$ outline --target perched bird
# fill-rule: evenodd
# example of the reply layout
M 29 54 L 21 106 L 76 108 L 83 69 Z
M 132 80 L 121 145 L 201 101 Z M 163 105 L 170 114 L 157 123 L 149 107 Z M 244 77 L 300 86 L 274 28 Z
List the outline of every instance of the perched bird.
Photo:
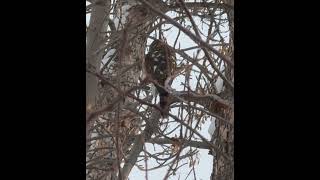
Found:
M 151 43 L 149 51 L 145 58 L 145 60 L 144 64 L 146 73 L 150 76 L 152 80 L 158 83 L 159 84 L 154 84 L 159 94 L 160 100 L 160 108 L 161 108 L 163 112 L 161 112 L 162 117 L 165 118 L 168 116 L 169 108 L 170 105 L 168 101 L 169 99 L 169 94 L 165 88 L 171 88 L 165 86 L 170 85 L 172 84 L 172 80 L 169 80 L 169 82 L 167 82 L 169 77 L 172 76 L 175 70 L 176 66 L 176 59 L 175 52 L 169 48 L 169 47 L 165 42 L 164 40 L 157 40 L 159 39 L 155 40 Z

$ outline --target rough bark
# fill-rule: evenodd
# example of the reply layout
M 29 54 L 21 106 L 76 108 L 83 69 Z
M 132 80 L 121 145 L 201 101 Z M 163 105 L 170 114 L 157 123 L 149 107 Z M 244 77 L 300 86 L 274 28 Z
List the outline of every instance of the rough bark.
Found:
M 109 14 L 110 4 L 110 0 L 99 0 L 93 2 L 96 4 L 92 6 L 92 11 L 88 30 L 87 34 L 86 55 L 86 63 L 94 72 L 99 68 L 100 62 L 102 58 L 103 53 L 101 52 L 97 54 L 93 53 L 101 46 L 103 39 L 101 35 L 101 31 L 106 18 Z M 86 73 L 86 116 L 88 116 L 91 111 L 95 109 L 95 103 L 98 87 L 97 89 L 98 82 L 98 78 L 93 75 L 89 73 Z M 91 122 L 86 122 L 86 139 L 89 140 L 89 130 L 93 124 L 91 120 Z M 89 143 L 87 149 L 87 151 L 89 147 Z
M 234 110 L 233 105 L 234 96 L 233 92 L 230 88 L 226 87 L 224 91 L 221 93 L 221 97 L 231 103 L 232 108 L 228 110 L 218 108 L 214 105 L 209 109 L 212 111 L 221 113 L 221 116 L 228 120 L 228 123 L 221 121 L 216 121 L 215 125 L 216 129 L 213 135 L 212 140 L 213 143 L 220 148 L 221 151 L 229 157 L 231 158 L 231 161 L 228 161 L 223 157 L 217 154 L 213 154 L 214 156 L 213 167 L 213 171 L 211 176 L 211 180 L 234 180 L 234 157 L 233 159 L 234 153 Z M 234 63 L 234 48 L 233 44 L 234 32 L 234 12 L 233 10 L 234 0 L 223 0 L 222 2 L 230 7 L 227 12 L 230 34 L 230 40 L 228 50 L 225 55 L 228 56 Z M 234 72 L 233 67 L 226 66 L 226 77 L 229 79 L 234 80 Z
M 87 175 L 87 179 L 97 179 L 99 178 L 108 180 L 115 179 L 127 179 L 129 173 L 135 162 L 133 158 L 133 165 L 129 166 L 125 166 L 124 170 L 119 171 L 119 164 L 126 154 L 132 142 L 130 142 L 130 136 L 135 135 L 138 131 L 140 121 L 137 115 L 126 109 L 125 107 L 132 103 L 133 99 L 123 96 L 122 92 L 126 92 L 131 88 L 139 85 L 138 80 L 141 70 L 141 64 L 144 59 L 145 46 L 149 25 L 149 21 L 155 16 L 148 9 L 143 6 L 137 4 L 133 1 L 129 1 L 129 3 L 118 5 L 118 11 L 126 16 L 123 22 L 111 36 L 109 42 L 115 42 L 110 45 L 110 49 L 115 49 L 115 56 L 109 66 L 110 71 L 105 74 L 106 80 L 117 87 L 112 87 L 107 85 L 99 92 L 97 88 L 91 87 L 87 88 L 87 93 L 88 102 L 92 102 L 94 98 L 94 94 L 104 94 L 104 97 L 98 97 L 101 101 L 96 105 L 99 107 L 107 106 L 120 96 L 120 100 L 115 104 L 112 112 L 103 113 L 104 120 L 98 119 L 91 119 L 92 125 L 107 124 L 103 127 L 96 127 L 96 131 L 107 132 L 110 134 L 110 138 L 102 139 L 95 141 L 94 148 L 105 148 L 94 154 L 92 158 L 97 157 L 105 156 L 104 161 L 98 165 L 98 169 L 93 170 Z M 91 74 L 88 85 L 96 86 L 98 79 Z M 136 153 L 133 147 L 131 151 L 134 156 L 140 153 L 141 149 L 140 143 L 136 143 Z M 97 68 L 101 61 L 102 57 L 100 56 L 93 61 Z M 122 122 L 130 122 L 129 125 L 136 124 L 136 127 L 122 126 Z M 160 7 L 159 1 L 154 1 L 154 5 Z M 104 45 L 100 44 L 95 52 Z M 122 13 L 119 9 L 127 11 Z M 125 6 L 130 8 L 124 9 Z

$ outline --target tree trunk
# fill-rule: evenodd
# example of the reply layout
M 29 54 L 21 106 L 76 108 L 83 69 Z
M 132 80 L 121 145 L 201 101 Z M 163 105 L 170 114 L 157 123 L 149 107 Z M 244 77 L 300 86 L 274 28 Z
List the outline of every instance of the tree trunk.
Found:
M 233 103 L 234 97 L 233 90 L 227 87 L 221 94 L 221 98 L 225 99 L 232 103 L 232 108 L 228 110 L 224 110 L 218 109 L 218 113 L 221 113 L 221 116 L 225 118 L 230 123 L 226 123 L 221 121 L 216 121 L 215 125 L 216 129 L 214 134 L 212 138 L 213 143 L 218 147 L 219 147 L 220 151 L 228 157 L 230 157 L 231 161 L 227 161 L 224 157 L 218 154 L 214 154 L 213 171 L 211 176 L 211 180 L 234 180 L 234 157 L 233 159 L 234 153 L 234 112 Z M 223 3 L 229 5 L 230 9 L 227 10 L 227 14 L 229 23 L 230 36 L 229 34 L 230 40 L 228 50 L 225 55 L 228 56 L 234 63 L 234 46 L 233 42 L 234 34 L 234 9 L 233 11 L 234 0 L 223 0 Z M 225 72 L 227 78 L 233 81 L 234 73 L 233 67 L 226 66 Z
M 110 0 L 98 0 L 94 2 L 97 4 L 93 6 L 87 35 L 86 54 L 86 61 L 87 65 L 94 71 L 98 70 L 102 58 L 103 52 L 95 53 L 98 48 L 102 45 L 103 40 L 101 31 L 105 22 L 105 18 L 109 15 L 110 4 Z M 87 119 L 90 112 L 96 109 L 95 104 L 97 93 L 98 78 L 91 74 L 87 72 L 86 75 L 86 113 Z M 86 139 L 88 140 L 90 136 L 89 134 L 89 130 L 92 126 L 94 120 L 86 123 Z M 87 149 L 87 151 L 89 147 L 89 143 Z
M 141 66 L 144 58 L 147 35 L 150 25 L 150 21 L 154 16 L 148 9 L 141 5 L 134 3 L 136 1 L 129 1 L 128 3 L 118 7 L 119 17 L 121 13 L 120 25 L 116 24 L 116 31 L 112 33 L 109 41 L 110 49 L 115 49 L 115 57 L 110 63 L 108 68 L 109 70 L 104 76 L 108 82 L 109 82 L 117 87 L 105 86 L 102 93 L 107 95 L 103 97 L 103 102 L 99 102 L 98 107 L 107 106 L 111 104 L 116 99 L 121 96 L 120 101 L 116 103 L 112 110 L 103 114 L 104 119 L 98 119 L 91 121 L 92 123 L 87 127 L 88 137 L 90 137 L 89 128 L 103 121 L 108 126 L 100 127 L 95 127 L 102 132 L 108 132 L 110 136 L 109 138 L 100 139 L 94 144 L 95 148 L 105 148 L 96 152 L 92 158 L 104 156 L 103 160 L 98 164 L 99 169 L 91 170 L 86 179 L 103 179 L 107 180 L 118 179 L 127 179 L 128 173 L 122 174 L 119 170 L 121 161 L 127 153 L 131 142 L 132 136 L 136 134 L 141 120 L 133 113 L 126 108 L 130 104 L 134 103 L 133 99 L 123 96 L 123 93 L 139 85 L 139 78 L 141 71 Z M 98 82 L 97 78 L 87 73 L 87 102 L 92 102 L 99 92 L 97 86 Z M 96 58 L 92 61 L 96 67 L 99 67 L 103 56 L 95 56 Z M 131 122 L 128 124 L 137 124 L 134 127 L 122 126 L 126 122 Z M 159 7 L 162 2 L 154 1 L 154 5 Z M 126 166 L 125 172 L 130 172 L 132 167 Z M 103 14 L 99 16 L 105 17 Z M 94 49 L 98 49 L 96 45 Z M 139 149 L 139 154 L 142 149 Z M 91 18 L 94 17 L 92 13 Z M 87 167 L 92 165 L 88 164 Z

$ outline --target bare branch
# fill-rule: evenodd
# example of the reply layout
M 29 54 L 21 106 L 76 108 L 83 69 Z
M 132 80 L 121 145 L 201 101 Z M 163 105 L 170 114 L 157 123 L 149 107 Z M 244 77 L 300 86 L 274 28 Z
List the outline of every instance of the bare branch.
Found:
M 156 9 L 148 2 L 144 0 L 139 0 L 139 1 L 147 6 L 160 16 L 164 18 L 173 25 L 180 29 L 182 31 L 202 47 L 208 48 L 209 49 L 213 52 L 224 61 L 232 67 L 234 66 L 234 63 L 227 57 L 222 54 L 207 43 L 202 40 L 178 23 L 170 18 L 170 17 L 166 15 L 157 9 Z
M 210 149 L 210 146 L 206 143 L 198 141 L 189 141 L 185 139 L 180 139 L 182 144 L 185 144 L 183 145 L 188 146 L 196 148 L 206 149 Z M 174 142 L 174 141 L 170 139 L 158 138 L 153 138 L 146 141 L 149 143 L 162 145 L 165 144 L 173 144 Z

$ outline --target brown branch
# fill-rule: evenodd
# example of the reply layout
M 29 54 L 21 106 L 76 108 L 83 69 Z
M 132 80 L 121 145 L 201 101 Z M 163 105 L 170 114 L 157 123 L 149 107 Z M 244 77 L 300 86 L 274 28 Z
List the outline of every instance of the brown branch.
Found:
M 185 5 L 184 0 L 179 0 L 179 3 L 178 3 L 181 7 L 182 5 L 182 7 L 186 13 L 191 23 L 196 34 L 196 37 L 197 35 L 200 39 L 201 38 L 200 35 L 199 30 L 198 32 L 197 25 L 195 23 L 193 18 L 192 17 L 190 12 L 186 6 L 186 3 Z
M 193 147 L 196 148 L 206 149 L 210 149 L 210 146 L 207 144 L 203 142 L 197 141 L 189 141 L 185 139 L 178 139 L 182 142 L 181 143 L 187 146 Z M 165 144 L 173 144 L 174 142 L 174 141 L 170 139 L 160 138 L 153 138 L 146 141 L 149 143 L 162 145 Z
M 173 25 L 180 29 L 193 40 L 201 46 L 207 48 L 216 54 L 221 59 L 232 67 L 234 67 L 234 63 L 231 61 L 229 57 L 225 56 L 211 46 L 207 43 L 195 35 L 187 29 L 185 28 L 177 22 L 173 20 L 162 12 L 157 9 L 152 5 L 148 2 L 144 0 L 139 0 L 139 1 L 147 6 L 154 12 L 165 19 Z
M 198 61 L 193 59 L 188 55 L 184 52 L 180 50 L 176 49 L 171 48 L 173 49 L 171 50 L 173 50 L 177 53 L 182 57 L 186 59 L 186 60 L 190 62 L 201 70 L 201 71 L 206 77 L 209 81 L 212 81 L 213 80 L 209 75 L 213 76 L 212 73 L 211 73 L 207 70 L 208 69 L 204 67 L 198 63 Z
M 231 102 L 228 101 L 223 99 L 217 95 L 213 94 L 208 94 L 200 95 L 195 93 L 191 91 L 180 91 L 175 94 L 185 99 L 192 100 L 190 101 L 196 102 L 200 104 L 202 104 L 201 101 L 205 101 L 211 100 L 209 101 L 214 101 L 227 108 L 233 108 Z
M 204 141 L 207 145 L 208 144 L 210 148 L 211 148 L 215 151 L 217 155 L 222 155 L 226 160 L 231 161 L 231 158 L 227 156 L 225 156 L 227 155 L 221 152 L 220 151 L 218 147 L 211 143 L 196 130 L 192 127 L 187 124 L 174 115 L 170 113 L 169 112 L 169 116 L 186 127 L 188 129 L 201 138 L 203 142 Z
M 210 8 L 214 8 L 212 9 L 220 8 L 224 10 L 234 9 L 232 8 L 234 7 L 226 4 L 211 3 L 205 2 L 186 2 L 185 4 L 187 8 L 205 8 L 203 7 Z M 180 7 L 176 4 L 174 5 L 169 6 L 169 10 L 174 10 Z
M 186 48 L 182 49 L 179 50 L 183 51 L 187 51 L 195 49 L 202 48 L 198 46 L 193 46 L 191 47 Z M 223 43 L 219 44 L 210 44 L 210 46 L 226 46 L 229 44 L 227 43 Z
M 168 21 L 175 26 L 180 29 L 193 40 L 200 45 L 200 46 L 206 48 L 203 48 L 202 48 L 206 56 L 210 63 L 213 68 L 218 74 L 226 83 L 228 85 L 233 89 L 234 86 L 232 82 L 227 79 L 219 70 L 213 61 L 212 61 L 210 56 L 206 49 L 204 49 L 207 48 L 209 49 L 217 55 L 221 59 L 232 67 L 234 67 L 234 65 L 232 61 L 231 61 L 229 57 L 225 56 L 211 46 L 206 42 L 201 39 L 199 35 L 199 37 L 195 35 L 187 29 L 185 28 L 181 25 L 168 16 L 163 13 L 157 9 L 153 7 L 154 6 L 144 0 L 138 0 L 147 6 L 151 9 L 157 14 L 164 18 Z
M 145 84 L 146 81 L 145 80 L 141 82 L 139 86 L 136 86 L 131 88 L 125 92 L 122 92 L 120 89 L 119 92 L 119 96 L 118 96 L 108 105 L 104 107 L 94 111 L 90 112 L 86 120 L 88 124 L 93 118 L 94 118 L 102 114 L 103 113 L 112 111 L 115 107 L 114 106 L 121 100 L 133 91 L 138 89 Z
M 217 114 L 212 112 L 210 112 L 202 108 L 194 106 L 189 106 L 185 105 L 181 104 L 183 105 L 179 104 L 181 105 L 173 105 L 172 108 L 177 107 L 182 107 L 191 108 L 205 113 L 211 116 L 216 118 L 216 119 L 224 122 L 228 124 L 232 127 L 233 127 L 233 124 L 231 122 Z
M 140 153 L 143 149 L 143 146 L 145 142 L 145 140 L 149 139 L 152 136 L 147 134 L 151 133 L 147 131 L 153 131 L 147 127 L 146 128 L 136 139 L 135 139 L 133 143 L 133 148 L 132 146 L 131 151 L 121 171 L 124 179 L 127 179 L 131 170 L 135 164 Z

